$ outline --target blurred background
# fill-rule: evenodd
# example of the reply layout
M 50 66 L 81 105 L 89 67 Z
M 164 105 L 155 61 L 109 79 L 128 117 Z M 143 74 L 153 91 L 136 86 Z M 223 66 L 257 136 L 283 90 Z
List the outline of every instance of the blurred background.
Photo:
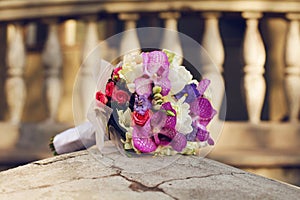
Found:
M 217 145 L 208 157 L 245 170 L 300 186 L 300 127 L 299 123 L 300 93 L 300 0 L 260 0 L 256 1 L 246 0 L 170 0 L 164 1 L 160 0 L 110 0 L 0 0 L 0 96 L 0 169 L 3 170 L 28 163 L 32 161 L 52 156 L 48 148 L 48 139 L 66 128 L 74 126 L 72 107 L 72 96 L 74 82 L 77 76 L 87 86 L 91 80 L 86 79 L 94 67 L 88 61 L 81 73 L 77 74 L 83 60 L 98 43 L 115 34 L 137 27 L 160 27 L 176 30 L 189 36 L 200 43 L 205 48 L 217 67 L 222 71 L 227 99 L 227 113 L 224 128 Z M 139 44 L 138 34 L 127 35 L 115 44 L 109 44 L 98 54 L 109 60 L 114 59 L 120 50 Z M 90 103 L 89 98 L 81 99 L 82 111 L 76 114 L 84 119 L 87 107 Z M 177 47 L 180 52 L 180 39 L 165 37 L 161 41 Z M 222 101 L 215 105 L 221 109 Z

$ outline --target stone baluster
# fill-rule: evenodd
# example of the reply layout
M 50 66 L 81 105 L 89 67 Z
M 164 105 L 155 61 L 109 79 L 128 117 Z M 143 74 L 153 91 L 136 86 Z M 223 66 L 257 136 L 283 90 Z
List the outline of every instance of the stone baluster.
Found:
M 287 19 L 289 20 L 288 29 L 286 37 L 285 56 L 285 62 L 286 66 L 285 73 L 286 73 L 285 80 L 285 89 L 287 100 L 289 119 L 292 122 L 298 122 L 298 117 L 300 105 L 300 23 L 299 25 L 300 18 L 300 14 L 287 14 Z
M 250 122 L 254 123 L 258 123 L 260 120 L 261 113 L 265 97 L 266 87 L 265 80 L 263 76 L 264 72 L 264 66 L 266 58 L 266 54 L 263 42 L 258 28 L 259 20 L 263 15 L 260 13 L 256 13 L 246 12 L 241 14 L 246 20 L 246 29 L 243 44 L 244 69 L 243 88 L 244 89 L 246 105 Z
M 10 121 L 14 124 L 19 124 L 21 120 L 22 114 L 24 108 L 26 97 L 26 90 L 25 83 L 23 77 L 26 59 L 25 45 L 23 38 L 23 28 L 21 24 L 16 23 L 9 27 L 8 36 L 7 56 L 6 60 L 8 69 L 8 77 L 5 84 L 7 102 L 10 116 Z
M 61 70 L 63 61 L 61 48 L 58 33 L 58 26 L 57 21 L 53 19 L 54 20 L 49 20 L 45 21 L 48 25 L 48 33 L 47 38 L 42 54 L 42 61 L 45 68 L 46 79 L 45 80 L 45 89 L 46 101 L 49 114 L 49 121 L 55 121 L 57 114 L 59 104 L 61 99 L 62 91 L 62 85 L 60 77 L 61 75 Z
M 125 21 L 125 28 L 124 26 L 125 31 L 121 40 L 119 52 L 119 55 L 123 55 L 129 52 L 135 53 L 139 53 L 140 51 L 140 44 L 136 30 L 135 31 L 136 25 L 136 21 L 138 20 L 139 16 L 138 14 L 134 14 L 123 13 L 119 14 L 119 19 Z
M 172 51 L 181 56 L 182 58 L 183 54 L 183 53 L 179 37 L 178 32 L 178 23 L 177 21 L 180 16 L 180 13 L 176 12 L 163 12 L 165 13 L 160 13 L 160 18 L 161 18 L 165 20 L 165 28 L 168 29 L 163 34 L 163 35 L 160 47 L 163 49 L 167 49 Z M 170 30 L 174 31 L 174 34 L 170 34 Z M 180 62 L 180 65 L 182 63 L 182 59 L 178 61 Z
M 77 34 L 76 27 L 77 29 L 77 24 L 76 20 L 70 19 L 71 20 L 67 20 L 64 24 L 64 42 L 66 46 L 74 46 L 76 43 L 76 32 Z
M 84 18 L 86 28 L 84 41 L 82 53 L 82 64 L 79 75 L 78 80 L 79 86 L 78 84 L 79 94 L 78 101 L 79 99 L 78 105 L 74 105 L 77 107 L 79 113 L 75 113 L 78 115 L 78 119 L 74 119 L 80 122 L 86 120 L 87 115 L 90 104 L 94 97 L 96 86 L 93 74 L 95 67 L 99 65 L 98 61 L 100 57 L 100 49 L 96 47 L 99 42 L 98 33 L 97 20 L 97 16 L 88 16 Z
M 34 47 L 36 45 L 37 41 L 37 24 L 33 22 L 32 22 L 27 25 L 26 42 L 26 46 L 30 47 Z
M 204 18 L 204 31 L 202 41 L 202 45 L 209 55 L 213 62 L 214 66 L 208 65 L 204 66 L 203 72 L 204 72 L 203 76 L 212 80 L 212 84 L 218 84 L 218 91 L 214 91 L 214 96 L 215 100 L 213 102 L 217 109 L 220 110 L 223 98 L 225 92 L 224 85 L 224 80 L 222 76 L 224 59 L 224 49 L 222 39 L 220 33 L 219 26 L 219 22 L 218 18 L 220 17 L 220 13 L 214 12 L 207 12 L 202 15 Z

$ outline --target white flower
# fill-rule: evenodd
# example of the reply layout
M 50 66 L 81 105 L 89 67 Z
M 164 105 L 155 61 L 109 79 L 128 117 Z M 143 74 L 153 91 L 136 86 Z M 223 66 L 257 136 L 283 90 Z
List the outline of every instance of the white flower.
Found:
M 131 111 L 128 107 L 125 112 L 122 110 L 117 110 L 118 115 L 119 119 L 119 123 L 121 127 L 122 127 L 126 130 L 128 131 L 130 130 L 131 122 Z
M 177 131 L 183 134 L 187 134 L 191 132 L 192 132 L 193 128 L 192 127 L 192 119 L 189 113 L 190 113 L 190 108 L 189 104 L 184 102 L 184 101 L 186 97 L 184 96 L 178 100 L 177 101 L 172 97 L 168 95 L 166 100 L 170 102 L 173 108 L 175 109 L 176 113 L 176 125 L 175 127 L 176 131 Z
M 174 95 L 180 92 L 188 83 L 192 81 L 192 77 L 193 78 L 191 74 L 184 66 L 172 65 L 171 64 L 168 77 L 171 83 L 171 87 L 170 94 L 173 95 Z
M 122 69 L 119 73 L 121 77 L 125 79 L 129 90 L 132 93 L 136 92 L 135 91 L 133 85 L 134 87 L 134 80 L 139 77 L 143 74 L 143 69 L 142 56 L 140 55 L 133 54 L 129 54 L 124 56 L 123 61 Z

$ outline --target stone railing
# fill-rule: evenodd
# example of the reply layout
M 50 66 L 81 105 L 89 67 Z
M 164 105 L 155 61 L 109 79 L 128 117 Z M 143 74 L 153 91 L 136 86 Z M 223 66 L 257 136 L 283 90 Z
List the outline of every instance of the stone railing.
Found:
M 268 51 L 262 36 L 262 30 L 259 25 L 262 19 L 280 18 L 287 26 L 284 36 L 284 44 L 279 55 L 285 66 L 279 73 L 284 74 L 283 82 L 275 81 L 284 91 L 286 95 L 289 121 L 298 122 L 300 102 L 300 2 L 295 0 L 256 0 L 173 0 L 163 1 L 155 0 L 151 1 L 143 0 L 47 0 L 40 1 L 36 0 L 30 1 L 22 0 L 14 1 L 0 1 L 0 36 L 1 68 L 7 67 L 5 79 L 5 99 L 7 103 L 10 123 L 20 124 L 27 92 L 31 88 L 26 88 L 24 77 L 24 72 L 26 64 L 26 43 L 34 43 L 36 39 L 36 32 L 37 24 L 47 24 L 48 34 L 41 55 L 45 73 L 45 91 L 50 121 L 55 121 L 62 95 L 61 73 L 63 65 L 63 54 L 62 46 L 73 46 L 76 42 L 76 27 L 78 22 L 84 22 L 85 32 L 81 51 L 82 59 L 96 46 L 99 41 L 98 22 L 110 20 L 115 23 L 121 21 L 124 25 L 124 31 L 137 27 L 136 21 L 150 16 L 164 21 L 164 28 L 177 30 L 182 28 L 178 22 L 183 16 L 192 16 L 203 21 L 203 27 L 201 43 L 221 71 L 225 70 L 223 66 L 227 54 L 220 29 L 219 20 L 234 17 L 238 17 L 244 20 L 245 28 L 242 45 L 243 49 L 241 58 L 243 62 L 242 92 L 244 96 L 246 108 L 251 127 L 248 129 L 243 126 L 238 130 L 243 130 L 247 133 L 252 130 L 269 131 L 265 124 L 260 129 L 261 115 L 266 94 L 265 66 L 267 56 L 272 57 L 273 53 Z M 133 45 L 136 46 L 140 43 L 137 34 L 123 36 L 119 49 Z M 86 62 L 80 76 L 83 85 L 89 85 L 91 80 L 84 75 L 90 72 L 94 62 Z M 83 110 L 80 115 L 84 116 L 89 104 L 89 98 L 84 98 L 81 103 Z M 113 34 L 107 22 L 101 31 Z M 173 45 L 177 45 L 180 52 L 180 41 L 171 41 Z M 292 133 L 299 133 L 299 125 L 297 124 Z M 276 108 L 276 98 L 272 98 L 273 104 Z M 57 27 L 63 23 L 63 31 Z M 224 129 L 229 133 L 232 129 L 228 127 Z M 267 69 L 273 74 L 272 66 Z M 225 86 L 230 77 L 225 78 Z M 190 21 L 189 26 L 196 26 Z M 93 96 L 93 91 L 89 91 L 90 95 Z M 168 37 L 163 41 L 168 43 Z M 85 87 L 84 95 L 88 92 Z M 27 29 L 25 36 L 23 29 Z M 273 125 L 272 130 L 276 131 Z
M 243 89 L 249 121 L 255 123 L 259 123 L 266 92 L 266 85 L 264 76 L 266 57 L 266 52 L 258 25 L 264 14 L 271 15 L 279 15 L 288 21 L 288 30 L 286 34 L 285 51 L 285 76 L 284 83 L 287 100 L 289 121 L 298 121 L 300 98 L 300 68 L 299 64 L 300 40 L 299 26 L 300 12 L 300 3 L 294 0 L 280 1 L 248 1 L 244 0 L 236 1 L 229 0 L 215 1 L 130 1 L 75 0 L 67 1 L 62 0 L 52 1 L 0 1 L 0 18 L 2 29 L 9 25 L 6 53 L 7 78 L 5 82 L 6 97 L 11 123 L 20 123 L 26 97 L 26 89 L 23 76 L 26 59 L 26 50 L 23 31 L 24 27 L 31 21 L 35 22 L 39 20 L 48 25 L 48 36 L 42 54 L 42 58 L 46 73 L 46 90 L 47 104 L 50 119 L 55 120 L 62 90 L 59 77 L 62 65 L 62 52 L 59 37 L 58 24 L 68 19 L 84 20 L 86 25 L 85 39 L 82 50 L 83 58 L 99 41 L 97 30 L 97 22 L 99 18 L 104 19 L 112 15 L 117 15 L 119 19 L 125 21 L 125 30 L 135 28 L 137 19 L 147 13 L 158 14 L 165 22 L 165 28 L 177 30 L 177 21 L 180 16 L 180 11 L 186 14 L 193 13 L 199 13 L 204 19 L 204 28 L 202 40 L 202 44 L 208 52 L 217 66 L 223 71 L 224 58 L 225 54 L 218 23 L 222 13 L 239 13 L 246 21 L 246 29 L 244 34 L 243 51 L 244 68 Z M 68 34 L 64 42 L 68 44 L 74 43 L 76 22 L 73 21 L 65 24 L 65 34 Z M 124 39 L 120 47 L 139 42 L 136 34 Z M 31 35 L 25 36 L 34 40 L 34 33 L 35 25 L 27 26 Z M 84 106 L 83 114 L 88 109 Z M 89 105 L 86 101 L 81 105 Z M 1 43 L 5 43 L 4 36 Z M 173 45 L 179 42 L 174 40 Z

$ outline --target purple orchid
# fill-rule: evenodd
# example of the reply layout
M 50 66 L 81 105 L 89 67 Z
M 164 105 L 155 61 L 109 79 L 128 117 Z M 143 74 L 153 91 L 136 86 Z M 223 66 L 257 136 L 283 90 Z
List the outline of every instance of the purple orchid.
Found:
M 134 110 L 141 115 L 144 115 L 147 110 L 151 108 L 151 103 L 148 98 L 144 95 L 135 95 L 135 97 Z
M 149 119 L 144 126 L 140 126 L 136 125 L 133 127 L 132 137 L 133 143 L 135 148 L 141 152 L 145 153 L 149 153 L 154 151 L 157 149 L 157 145 L 149 135 L 152 132 L 150 124 L 150 119 Z
M 206 140 L 209 145 L 214 145 L 214 141 L 210 136 L 209 132 L 205 129 L 198 128 L 197 137 L 197 139 L 201 142 L 205 142 Z
M 177 131 L 177 133 L 173 139 L 172 138 L 171 144 L 172 148 L 178 152 L 180 152 L 185 148 L 187 144 L 187 140 L 185 136 L 186 135 L 181 134 L 183 133 L 178 133 Z
M 196 100 L 200 95 L 199 91 L 197 89 L 197 85 L 193 83 L 191 84 L 185 85 L 185 87 L 180 92 L 175 95 L 176 100 L 177 99 L 179 99 L 183 96 L 186 96 L 185 102 L 190 103 Z
M 209 145 L 214 145 L 214 141 L 210 136 L 209 130 L 208 132 L 206 128 L 206 127 L 198 123 L 196 126 L 197 126 L 197 133 L 196 135 L 197 139 L 201 142 L 205 142 L 206 140 Z
M 187 135 L 187 140 L 190 141 L 195 141 L 197 137 L 198 141 L 203 142 L 208 141 L 206 142 L 210 145 L 214 145 L 214 142 L 206 128 L 206 127 L 211 120 L 215 115 L 216 114 L 216 110 L 214 110 L 209 100 L 205 98 L 201 97 L 200 97 L 190 104 L 190 111 L 193 118 L 193 122 L 192 127 L 193 125 L 193 131 Z
M 196 121 L 197 132 L 196 136 L 198 140 L 202 142 L 207 141 L 209 137 L 209 133 L 206 128 L 206 127 L 202 125 L 197 122 Z
M 215 115 L 217 113 L 216 110 L 214 110 L 209 100 L 203 97 L 200 97 L 190 104 L 190 112 L 192 115 L 194 121 L 196 120 L 200 122 L 201 125 L 207 126 L 208 124 Z
M 208 141 L 206 142 L 210 145 L 214 145 L 214 142 L 212 138 L 211 138 L 209 133 L 204 125 L 200 124 L 200 122 L 198 121 L 194 121 L 193 124 L 193 131 L 190 133 L 186 135 L 187 142 L 188 141 L 194 141 L 199 140 L 197 141 L 203 142 Z
M 203 95 L 210 83 L 210 80 L 206 79 L 202 79 L 198 86 L 190 84 L 189 88 L 186 86 L 180 93 L 175 96 L 177 98 L 181 98 L 181 96 L 186 95 L 187 97 L 186 101 L 190 104 L 190 112 L 193 119 L 193 131 L 190 133 L 186 135 L 187 140 L 190 141 L 196 141 L 196 139 L 201 142 L 205 142 L 206 140 L 209 145 L 213 145 L 215 143 L 214 142 L 206 128 L 206 127 L 211 120 L 215 115 L 217 112 L 213 108 L 209 100 L 208 99 L 203 97 Z M 187 98 L 190 97 L 190 99 Z
M 198 98 L 194 101 L 190 103 L 190 112 L 193 118 L 193 121 L 199 121 L 200 124 L 204 126 L 208 126 L 207 125 L 215 115 L 216 115 L 217 111 L 213 109 L 213 108 L 210 101 L 206 98 L 202 96 L 209 85 L 210 84 L 210 80 L 206 79 L 202 79 L 198 85 L 197 88 L 197 90 L 199 94 Z
M 152 83 L 153 85 L 162 87 L 162 92 L 160 93 L 164 96 L 168 94 L 170 90 L 171 86 L 170 80 L 168 79 L 169 71 L 169 63 L 167 55 L 164 52 L 160 51 L 152 51 L 154 52 L 144 53 L 142 54 L 143 60 L 143 75 L 134 81 L 136 89 L 137 94 L 142 95 L 144 95 L 148 97 L 151 93 L 152 91 Z
M 199 90 L 199 95 L 202 96 L 208 87 L 211 81 L 208 79 L 202 79 L 198 85 L 197 88 L 198 92 Z
M 150 119 L 146 123 L 143 127 L 136 125 L 133 128 L 132 138 L 134 145 L 136 149 L 142 152 L 147 153 L 155 151 L 157 147 L 161 145 L 163 146 L 171 144 L 172 148 L 177 151 L 181 151 L 185 147 L 187 142 L 185 136 L 180 133 L 176 132 L 175 128 L 176 122 L 176 111 L 172 107 L 169 102 L 163 104 L 160 111 L 154 113 Z M 168 111 L 174 114 L 172 115 L 168 115 Z
M 186 85 L 185 86 L 182 91 L 181 91 L 175 95 L 176 100 L 177 99 L 179 99 L 183 96 L 186 96 L 185 102 L 190 103 L 191 103 L 195 100 L 200 96 L 202 96 L 208 87 L 210 83 L 210 80 L 206 79 L 202 79 L 198 85 L 198 86 L 195 84 L 194 83 Z
M 187 141 L 196 141 L 197 131 L 198 133 L 198 128 L 195 126 L 191 126 L 193 127 L 193 131 L 187 134 L 186 137 Z

